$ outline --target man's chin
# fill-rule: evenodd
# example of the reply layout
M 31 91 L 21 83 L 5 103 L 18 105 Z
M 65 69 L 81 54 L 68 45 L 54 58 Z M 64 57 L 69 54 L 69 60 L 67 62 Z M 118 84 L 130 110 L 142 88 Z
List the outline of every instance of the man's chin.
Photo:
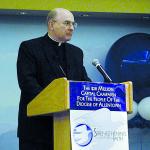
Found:
M 60 40 L 64 42 L 70 41 L 72 36 L 67 36 L 63 38 Z
M 71 37 L 69 37 L 65 39 L 66 42 L 71 40 Z

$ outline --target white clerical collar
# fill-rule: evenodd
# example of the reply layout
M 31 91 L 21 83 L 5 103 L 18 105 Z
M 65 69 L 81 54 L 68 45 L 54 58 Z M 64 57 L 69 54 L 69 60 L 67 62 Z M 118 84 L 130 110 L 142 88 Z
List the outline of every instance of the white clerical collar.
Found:
M 62 46 L 60 45 L 64 42 L 59 42 L 53 38 L 48 34 L 48 37 L 52 40 L 58 43 L 58 46 Z

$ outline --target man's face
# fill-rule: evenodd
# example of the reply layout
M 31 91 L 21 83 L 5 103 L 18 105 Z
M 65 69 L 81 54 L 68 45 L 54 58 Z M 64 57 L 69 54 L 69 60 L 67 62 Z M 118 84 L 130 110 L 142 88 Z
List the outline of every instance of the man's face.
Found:
M 54 17 L 56 18 L 52 20 L 51 25 L 51 31 L 53 38 L 59 42 L 65 42 L 70 40 L 72 36 L 74 29 L 73 22 L 74 24 L 74 15 L 73 17 L 72 13 L 65 11 L 61 11 L 63 12 L 58 12 L 56 17 Z

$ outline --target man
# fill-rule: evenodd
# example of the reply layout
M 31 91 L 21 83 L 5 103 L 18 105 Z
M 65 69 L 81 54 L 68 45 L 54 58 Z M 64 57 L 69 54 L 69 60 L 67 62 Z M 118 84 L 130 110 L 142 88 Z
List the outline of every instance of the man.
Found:
M 21 150 L 53 150 L 53 118 L 49 116 L 41 117 L 40 116 L 34 117 L 27 117 L 27 104 L 48 85 L 52 81 L 57 78 L 65 77 L 69 80 L 86 81 L 90 81 L 83 65 L 83 54 L 81 49 L 66 42 L 70 40 L 72 36 L 74 29 L 76 25 L 73 14 L 69 11 L 62 8 L 58 8 L 51 11 L 48 15 L 47 20 L 48 28 L 48 32 L 45 36 L 30 40 L 22 42 L 20 46 L 19 51 L 17 63 L 17 68 L 18 80 L 21 91 L 21 97 L 19 109 L 18 126 L 19 148 Z

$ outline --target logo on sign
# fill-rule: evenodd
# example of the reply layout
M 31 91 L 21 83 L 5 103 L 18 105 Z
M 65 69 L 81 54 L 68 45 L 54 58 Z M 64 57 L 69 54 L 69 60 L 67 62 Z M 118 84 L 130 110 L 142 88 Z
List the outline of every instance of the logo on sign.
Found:
M 93 137 L 93 133 L 92 130 L 88 125 L 84 124 L 79 124 L 74 128 L 73 133 L 74 141 L 75 141 L 77 145 L 78 143 L 78 145 L 83 147 L 86 146 L 91 143 Z

